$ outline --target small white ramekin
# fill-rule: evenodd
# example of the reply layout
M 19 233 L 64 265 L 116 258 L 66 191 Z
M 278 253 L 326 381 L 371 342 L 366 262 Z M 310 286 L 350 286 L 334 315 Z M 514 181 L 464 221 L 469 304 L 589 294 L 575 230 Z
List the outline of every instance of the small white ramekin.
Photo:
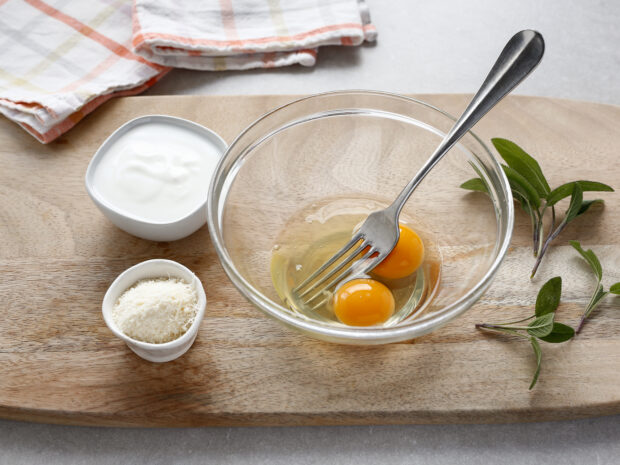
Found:
M 187 129 L 201 136 L 215 147 L 219 152 L 220 157 L 227 151 L 227 144 L 217 133 L 201 125 L 185 119 L 164 115 L 148 115 L 133 119 L 124 124 L 111 134 L 103 143 L 91 159 L 85 174 L 85 186 L 88 194 L 99 209 L 113 224 L 132 235 L 142 238 L 155 241 L 172 241 L 184 238 L 195 232 L 207 222 L 207 194 L 210 178 L 204 180 L 205 188 L 204 202 L 187 215 L 174 221 L 166 222 L 158 222 L 150 221 L 127 214 L 115 205 L 107 201 L 94 187 L 94 180 L 95 172 L 110 146 L 122 136 L 136 127 L 142 125 L 156 123 L 177 126 Z
M 102 310 L 104 321 L 112 332 L 126 343 L 130 349 L 143 359 L 153 362 L 165 362 L 173 360 L 184 354 L 192 345 L 196 337 L 205 312 L 207 301 L 203 286 L 194 273 L 184 266 L 174 261 L 162 259 L 155 259 L 142 262 L 127 269 L 116 278 L 107 290 L 102 303 Z M 194 321 L 186 333 L 177 339 L 166 343 L 157 344 L 144 342 L 133 339 L 121 332 L 112 318 L 112 309 L 122 293 L 139 281 L 145 279 L 161 278 L 162 277 L 173 277 L 181 279 L 191 284 L 194 288 L 198 297 L 198 311 Z

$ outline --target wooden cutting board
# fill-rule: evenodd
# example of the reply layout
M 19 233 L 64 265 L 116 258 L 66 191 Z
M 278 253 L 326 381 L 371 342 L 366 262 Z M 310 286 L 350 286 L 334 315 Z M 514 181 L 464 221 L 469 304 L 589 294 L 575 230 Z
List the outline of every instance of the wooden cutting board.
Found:
M 530 313 L 539 287 L 549 277 L 560 274 L 564 277 L 564 293 L 557 319 L 575 325 L 595 282 L 567 241 L 575 238 L 596 251 L 603 263 L 606 286 L 620 280 L 620 195 L 601 193 L 606 202 L 576 221 L 562 234 L 532 284 L 527 277 L 531 264 L 529 219 L 518 210 L 512 248 L 491 288 L 470 311 L 436 332 L 409 342 L 376 347 L 344 346 L 319 342 L 283 327 L 247 303 L 227 280 L 204 228 L 185 240 L 168 243 L 155 243 L 135 238 L 114 227 L 93 205 L 85 192 L 83 179 L 88 162 L 101 142 L 122 123 L 141 115 L 157 113 L 185 117 L 214 129 L 230 142 L 239 131 L 264 112 L 293 99 L 289 96 L 191 97 L 132 97 L 110 101 L 56 142 L 44 147 L 8 120 L 0 119 L 0 417 L 70 424 L 144 426 L 350 424 L 538 421 L 620 413 L 620 299 L 607 298 L 577 339 L 561 345 L 544 344 L 542 376 L 534 391 L 527 390 L 536 363 L 527 342 L 474 330 L 475 322 L 504 320 Z M 497 135 L 517 141 L 538 157 L 553 185 L 585 177 L 620 187 L 620 107 L 545 98 L 509 97 L 475 128 L 485 141 Z M 158 365 L 141 360 L 105 327 L 99 305 L 108 286 L 125 268 L 149 258 L 171 258 L 191 268 L 204 283 L 209 303 L 197 340 L 188 354 L 173 362 Z M 428 95 L 420 98 L 457 115 L 469 99 L 460 95 Z

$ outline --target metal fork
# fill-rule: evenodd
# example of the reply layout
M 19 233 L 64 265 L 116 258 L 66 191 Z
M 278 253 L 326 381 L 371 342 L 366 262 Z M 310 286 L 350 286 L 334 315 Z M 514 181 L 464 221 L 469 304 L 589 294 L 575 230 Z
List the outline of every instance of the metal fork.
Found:
M 464 112 L 427 161 L 401 192 L 390 206 L 385 209 L 371 213 L 349 242 L 319 268 L 293 289 L 293 293 L 303 304 L 316 308 L 324 303 L 331 289 L 353 279 L 364 277 L 392 251 L 399 239 L 398 219 L 404 205 L 420 182 L 457 141 L 478 122 L 481 118 L 535 69 L 544 54 L 544 41 L 541 34 L 532 30 L 525 30 L 517 33 L 509 40 L 480 88 Z

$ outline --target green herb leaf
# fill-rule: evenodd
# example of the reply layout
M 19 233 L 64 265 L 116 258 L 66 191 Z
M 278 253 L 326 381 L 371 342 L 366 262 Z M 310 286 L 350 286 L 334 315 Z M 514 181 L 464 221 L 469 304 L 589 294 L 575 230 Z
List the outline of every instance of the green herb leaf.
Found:
M 564 218 L 563 223 L 566 224 L 573 220 L 578 214 L 583 202 L 583 191 L 578 183 L 574 183 L 574 186 L 569 206 L 567 210 Z
M 541 367 L 542 357 L 542 352 L 540 346 L 538 342 L 534 337 L 530 337 L 530 342 L 536 356 L 537 367 L 529 388 L 530 391 L 536 384 L 539 377 Z
M 589 209 L 591 205 L 601 203 L 599 204 L 603 204 L 605 202 L 601 199 L 595 199 L 591 200 L 584 200 L 577 215 L 578 216 L 583 214 Z
M 620 295 L 620 282 L 613 284 L 610 288 L 609 292 L 618 295 Z
M 541 288 L 537 296 L 535 310 L 535 315 L 539 317 L 555 311 L 559 305 L 562 288 L 562 280 L 560 276 L 549 279 Z
M 550 188 L 537 161 L 516 144 L 508 140 L 500 138 L 493 138 L 492 142 L 501 157 L 505 160 L 507 164 L 527 180 L 535 189 L 540 196 L 545 197 L 550 193 Z
M 564 184 L 553 190 L 547 197 L 547 206 L 552 206 L 562 199 L 572 195 L 575 183 L 578 183 L 583 191 L 605 191 L 614 192 L 613 188 L 605 184 L 597 182 L 582 180 L 577 181 Z
M 555 314 L 552 312 L 539 317 L 532 321 L 528 326 L 527 332 L 532 336 L 539 337 L 543 337 L 548 335 L 552 332 L 553 326 L 553 322 Z
M 536 189 L 518 172 L 509 166 L 502 165 L 502 166 L 511 186 L 513 194 L 528 201 L 530 205 L 537 209 L 540 207 L 540 197 Z
M 602 285 L 603 284 L 599 284 L 598 288 L 591 301 L 586 312 L 586 317 L 588 317 L 592 311 L 597 307 L 600 302 L 609 292 L 605 291 Z
M 583 191 L 615 191 L 612 187 L 603 183 L 586 180 L 579 180 L 561 185 L 555 189 L 551 190 L 538 162 L 515 143 L 501 138 L 493 138 L 492 142 L 498 152 L 508 165 L 501 165 L 510 184 L 514 199 L 519 202 L 522 208 L 530 217 L 532 224 L 532 234 L 533 254 L 536 259 L 530 277 L 534 277 L 549 247 L 571 221 L 587 212 L 593 204 L 603 203 L 602 199 L 583 200 Z M 477 191 L 488 192 L 488 186 L 484 184 L 484 177 L 476 166 L 470 162 L 470 164 L 480 179 L 472 179 L 462 184 L 462 188 Z M 561 200 L 570 196 L 569 206 L 563 218 L 556 223 L 555 204 Z M 546 211 L 550 211 L 551 220 L 548 224 L 545 220 Z
M 580 333 L 587 319 L 600 302 L 609 292 L 604 291 L 603 285 L 599 281 L 595 292 L 592 296 L 590 301 L 586 307 L 582 315 L 578 326 L 575 333 Z
M 488 189 L 486 185 L 482 179 L 478 178 L 473 178 L 469 180 L 460 185 L 460 187 L 465 189 L 487 193 L 488 193 Z
M 549 343 L 559 343 L 564 342 L 574 337 L 576 331 L 571 327 L 561 323 L 554 322 L 552 331 L 549 335 L 538 338 Z
M 578 251 L 581 256 L 586 260 L 597 277 L 599 283 L 602 279 L 602 267 L 597 257 L 591 249 L 589 249 L 586 251 L 583 249 L 578 241 L 568 241 L 574 249 Z

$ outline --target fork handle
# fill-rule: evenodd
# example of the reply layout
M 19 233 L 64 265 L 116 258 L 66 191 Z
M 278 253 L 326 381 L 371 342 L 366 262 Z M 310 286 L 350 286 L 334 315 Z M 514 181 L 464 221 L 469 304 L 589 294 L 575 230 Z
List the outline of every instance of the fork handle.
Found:
M 534 70 L 541 60 L 544 53 L 545 45 L 541 34 L 532 30 L 523 30 L 514 35 L 507 43 L 482 85 L 464 112 L 428 160 L 402 191 L 388 209 L 392 210 L 395 214 L 397 220 L 404 205 L 409 198 L 413 191 L 426 175 L 460 138 L 466 133 L 492 108 Z

